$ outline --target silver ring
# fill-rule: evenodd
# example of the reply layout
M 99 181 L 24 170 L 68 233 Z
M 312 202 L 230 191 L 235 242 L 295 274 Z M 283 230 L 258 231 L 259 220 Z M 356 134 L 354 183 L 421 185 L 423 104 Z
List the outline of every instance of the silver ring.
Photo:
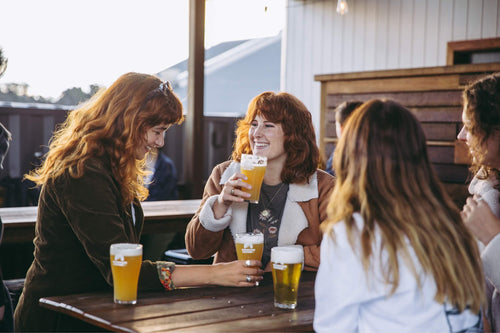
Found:
M 234 195 L 234 188 L 232 188 L 230 192 L 231 195 Z
M 246 276 L 246 281 L 249 282 L 253 281 L 252 280 L 251 276 L 249 275 Z
M 251 265 L 251 261 L 250 260 L 246 260 L 245 263 L 246 266 L 250 267 Z
M 259 281 L 255 281 L 255 286 L 259 286 Z

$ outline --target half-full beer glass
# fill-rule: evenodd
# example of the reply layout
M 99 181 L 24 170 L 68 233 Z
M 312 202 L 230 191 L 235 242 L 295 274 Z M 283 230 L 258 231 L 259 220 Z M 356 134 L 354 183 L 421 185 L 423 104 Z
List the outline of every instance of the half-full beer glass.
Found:
M 282 246 L 280 247 L 275 247 L 271 249 L 271 260 L 274 291 L 274 303 L 275 307 L 286 309 L 295 309 L 297 305 L 298 288 L 303 264 L 304 257 L 303 248 L 299 246 Z
M 255 233 L 249 232 L 247 233 L 239 233 L 235 234 L 234 238 L 238 260 L 262 260 L 264 236 L 262 233 Z
M 248 179 L 245 182 L 251 185 L 253 187 L 249 190 L 243 188 L 240 190 L 251 194 L 251 197 L 246 199 L 245 200 L 251 203 L 258 203 L 260 194 L 261 187 L 267 165 L 267 158 L 259 156 L 247 154 L 242 154 L 241 159 L 240 169 L 242 174 L 246 175 Z
M 113 279 L 114 293 L 114 302 L 120 304 L 137 304 L 137 292 L 139 276 L 142 260 L 143 248 L 141 244 L 125 243 L 119 243 L 110 245 L 110 259 Z

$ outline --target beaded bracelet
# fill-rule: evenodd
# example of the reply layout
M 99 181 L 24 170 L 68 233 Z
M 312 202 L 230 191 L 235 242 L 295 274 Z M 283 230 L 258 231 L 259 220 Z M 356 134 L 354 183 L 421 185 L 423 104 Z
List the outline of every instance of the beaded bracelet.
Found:
M 167 291 L 175 289 L 175 286 L 172 280 L 171 276 L 175 269 L 175 263 L 171 262 L 163 261 L 157 261 L 156 264 L 160 281 L 165 289 Z

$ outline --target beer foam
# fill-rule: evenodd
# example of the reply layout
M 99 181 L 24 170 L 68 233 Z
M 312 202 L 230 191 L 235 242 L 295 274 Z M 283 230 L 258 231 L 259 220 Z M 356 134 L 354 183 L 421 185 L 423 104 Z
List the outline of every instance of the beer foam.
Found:
M 120 243 L 116 244 L 112 244 L 110 248 L 110 254 L 115 256 L 119 255 L 124 256 L 137 256 L 142 255 L 142 245 L 140 244 L 126 243 Z
M 303 263 L 304 257 L 303 248 L 300 246 L 281 246 L 279 247 L 275 247 L 271 249 L 271 262 L 275 263 L 292 264 L 299 263 Z
M 235 238 L 235 242 L 237 243 L 241 243 L 245 244 L 245 247 L 252 246 L 250 245 L 263 243 L 264 239 L 264 235 L 260 233 L 246 233 L 242 234 L 236 234 Z

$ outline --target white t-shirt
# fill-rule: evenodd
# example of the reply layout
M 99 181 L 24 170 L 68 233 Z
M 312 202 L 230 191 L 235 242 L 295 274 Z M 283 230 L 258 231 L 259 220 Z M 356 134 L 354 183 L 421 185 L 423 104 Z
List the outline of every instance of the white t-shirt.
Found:
M 361 257 L 354 252 L 347 238 L 345 223 L 341 222 L 335 225 L 336 244 L 329 235 L 325 234 L 321 246 L 321 261 L 315 283 L 315 297 L 316 305 L 314 317 L 314 331 L 319 332 L 384 332 L 458 332 L 471 327 L 470 332 L 479 332 L 473 326 L 481 327 L 480 317 L 467 310 L 459 314 L 449 304 L 440 304 L 435 301 L 436 286 L 433 277 L 424 274 L 411 246 L 409 250 L 417 271 L 421 277 L 422 288 L 418 287 L 417 282 L 409 269 L 404 263 L 403 259 L 399 256 L 399 285 L 394 294 L 388 297 L 391 287 L 384 282 L 381 268 L 387 261 L 387 253 L 380 254 L 380 233 L 376 232 L 372 267 L 367 276 L 362 266 Z M 363 227 L 363 220 L 360 214 L 356 213 L 354 217 L 359 229 Z

